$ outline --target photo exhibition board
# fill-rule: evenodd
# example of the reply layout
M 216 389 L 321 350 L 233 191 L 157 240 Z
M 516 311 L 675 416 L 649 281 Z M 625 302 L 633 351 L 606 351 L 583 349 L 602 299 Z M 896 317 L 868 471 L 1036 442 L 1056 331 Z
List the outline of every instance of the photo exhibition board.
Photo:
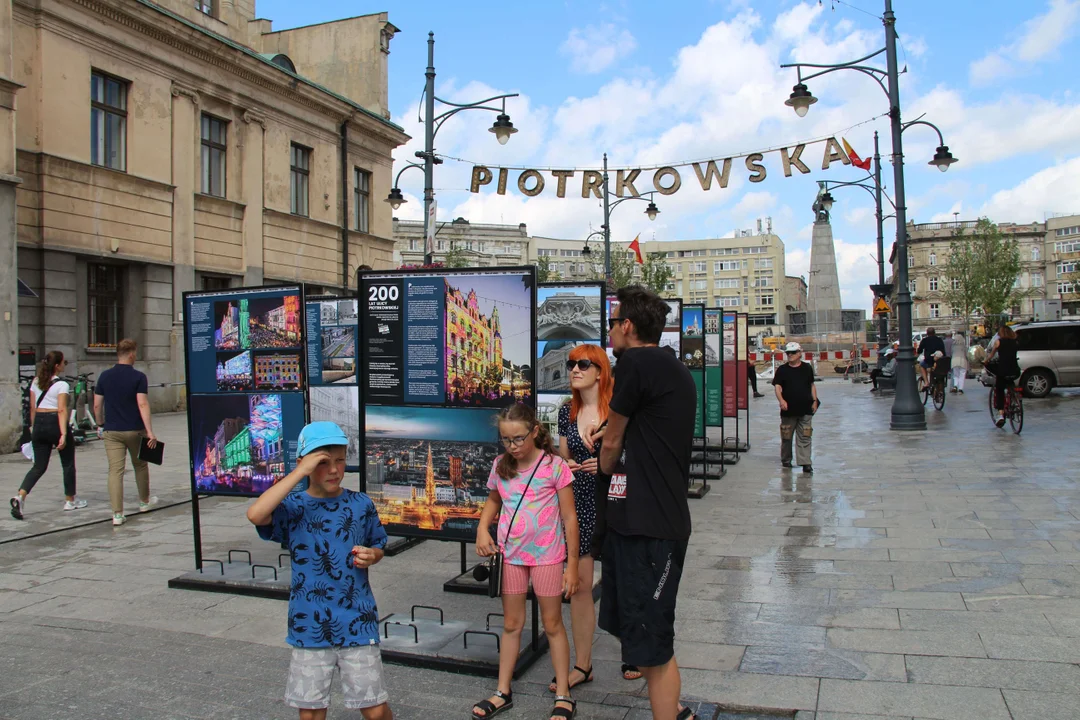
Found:
M 722 407 L 723 387 L 723 380 L 722 349 L 721 344 L 722 338 L 721 327 L 723 314 L 720 309 L 704 309 L 705 354 L 705 427 L 720 427 L 723 423 Z
M 311 422 L 332 421 L 342 428 L 349 440 L 346 457 L 346 470 L 353 472 L 360 470 L 360 402 L 358 369 L 359 347 L 358 301 L 356 297 L 307 296 L 305 318 L 307 355 L 308 403 Z
M 682 357 L 682 350 L 681 315 L 682 301 L 678 299 L 665 299 L 669 309 L 660 341 L 660 347 L 670 347 L 677 357 Z M 605 302 L 606 319 L 613 317 L 613 313 L 619 304 L 617 296 L 612 294 L 607 296 Z M 614 370 L 616 361 L 611 344 L 611 335 L 608 331 L 606 346 L 608 356 Z
M 723 312 L 721 330 L 722 334 L 723 380 L 723 416 L 733 418 L 737 417 L 738 406 L 736 388 L 737 377 L 736 364 L 736 330 L 737 320 L 736 313 Z
M 694 437 L 702 438 L 706 436 L 704 415 L 705 405 L 704 307 L 700 304 L 684 304 L 681 309 L 682 360 L 692 376 L 696 390 L 696 400 L 694 430 Z
M 493 463 L 500 453 L 496 417 L 500 409 L 518 402 L 535 405 L 534 383 L 537 291 L 534 267 L 400 272 L 367 272 L 360 274 L 361 346 L 359 358 L 361 405 L 360 451 L 362 486 L 375 503 L 387 532 L 393 535 L 469 541 L 474 539 Z
M 606 340 L 604 286 L 602 282 L 584 284 L 566 283 L 547 283 L 538 285 L 536 318 L 537 340 L 535 381 L 537 394 L 557 394 L 570 392 L 570 379 L 567 365 L 570 354 L 576 346 L 587 344 L 602 348 Z
M 280 480 L 295 466 L 298 436 L 305 423 L 306 358 L 303 291 L 299 285 L 185 293 L 183 298 L 190 462 L 193 492 L 202 494 L 256 496 Z
M 737 378 L 736 383 L 738 401 L 737 402 L 737 410 L 749 410 L 748 359 L 748 313 L 738 313 L 736 320 L 736 340 L 737 344 L 736 357 Z

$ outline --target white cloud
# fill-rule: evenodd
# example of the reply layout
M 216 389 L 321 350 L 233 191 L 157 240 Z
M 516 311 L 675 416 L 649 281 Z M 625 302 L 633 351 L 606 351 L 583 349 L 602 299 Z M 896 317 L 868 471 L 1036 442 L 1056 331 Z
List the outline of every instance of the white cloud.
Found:
M 1054 212 L 1080 213 L 1080 157 L 1074 157 L 1052 167 L 1039 171 L 1012 188 L 997 192 L 979 210 L 977 215 L 988 217 L 998 222 L 1007 221 L 1021 223 L 1043 221 L 1045 213 Z
M 1072 36 L 1072 30 L 1080 18 L 1080 0 L 1050 0 L 1047 11 L 1024 23 L 1016 40 L 1012 43 L 989 53 L 971 64 L 969 70 L 971 82 L 976 85 L 985 85 L 1003 77 L 1023 71 L 1030 65 L 1054 56 L 1060 46 Z
M 613 24 L 604 24 L 572 29 L 560 49 L 563 54 L 570 57 L 572 71 L 590 74 L 600 72 L 611 66 L 615 61 L 628 55 L 637 47 L 636 40 L 628 30 L 618 28 Z

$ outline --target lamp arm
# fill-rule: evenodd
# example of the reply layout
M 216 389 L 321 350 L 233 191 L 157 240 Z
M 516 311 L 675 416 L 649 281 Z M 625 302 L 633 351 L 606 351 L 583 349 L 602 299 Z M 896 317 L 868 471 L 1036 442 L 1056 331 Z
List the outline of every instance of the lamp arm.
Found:
M 888 89 L 883 81 L 887 76 L 887 72 L 879 68 L 859 64 L 885 52 L 887 48 L 882 48 L 876 52 L 859 59 L 846 63 L 832 65 L 805 63 L 782 64 L 780 68 L 796 67 L 798 78 L 800 83 L 840 70 L 856 70 L 872 78 L 887 96 L 889 95 Z M 803 67 L 810 68 L 821 68 L 822 71 L 803 76 L 802 71 Z
M 903 123 L 901 127 L 901 133 L 910 127 L 916 125 L 924 125 L 933 128 L 936 132 L 939 138 L 939 145 L 943 146 L 945 145 L 941 131 L 935 124 L 918 118 L 914 120 Z
M 399 183 L 401 174 L 407 170 L 413 168 L 423 169 L 423 165 L 416 163 L 408 163 L 399 171 L 395 177 L 395 179 L 393 187 L 398 188 L 400 187 Z
M 623 202 L 630 200 L 636 200 L 652 202 L 656 191 L 649 191 L 636 196 L 629 196 L 617 199 L 609 204 L 609 215 L 614 208 Z
M 505 99 L 519 96 L 518 93 L 499 95 L 471 103 L 461 104 L 449 102 L 436 97 L 436 101 L 453 108 L 436 116 L 433 119 L 433 138 L 438 132 L 444 122 L 461 111 L 474 109 L 491 111 L 497 113 L 505 113 Z M 496 100 L 502 100 L 502 107 L 494 107 L 488 106 L 485 104 Z
M 858 181 L 841 182 L 825 181 L 826 191 L 830 188 L 837 189 L 845 187 L 859 187 L 867 191 L 873 197 L 875 197 L 875 187 Z M 891 198 L 886 193 L 882 192 L 882 196 L 895 210 L 895 204 Z

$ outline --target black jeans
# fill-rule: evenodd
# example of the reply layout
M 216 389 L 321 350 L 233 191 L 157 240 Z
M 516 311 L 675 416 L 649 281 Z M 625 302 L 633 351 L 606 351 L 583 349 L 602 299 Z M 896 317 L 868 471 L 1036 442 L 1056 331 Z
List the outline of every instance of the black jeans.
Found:
M 1014 377 L 1009 375 L 1004 375 L 1000 374 L 995 376 L 995 382 L 993 390 L 994 394 L 994 401 L 995 409 L 999 410 L 1003 410 L 1005 406 L 1005 391 L 1011 391 L 1014 386 Z
M 34 458 L 34 465 L 26 475 L 19 488 L 29 494 L 48 467 L 51 454 L 61 437 L 58 413 L 52 412 L 37 412 L 31 436 Z M 69 432 L 65 447 L 58 452 L 63 470 L 64 494 L 70 497 L 76 495 L 76 477 L 74 441 Z
M 754 394 L 759 394 L 757 382 L 756 371 L 755 366 L 751 365 L 748 368 L 748 378 L 749 382 Z

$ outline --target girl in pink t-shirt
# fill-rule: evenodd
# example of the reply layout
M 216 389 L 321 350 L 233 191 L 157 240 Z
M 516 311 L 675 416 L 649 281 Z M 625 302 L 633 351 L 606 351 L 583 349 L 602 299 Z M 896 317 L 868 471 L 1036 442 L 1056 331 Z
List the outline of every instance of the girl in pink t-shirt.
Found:
M 502 587 L 504 626 L 500 649 L 500 666 L 497 693 L 473 707 L 473 718 L 485 720 L 513 707 L 511 680 L 518 656 L 526 611 L 526 597 L 530 581 L 539 604 L 556 677 L 557 695 L 550 717 L 554 720 L 574 718 L 576 706 L 569 693 L 569 643 L 562 619 L 562 598 L 572 596 L 578 588 L 578 552 L 567 554 L 566 547 L 579 548 L 578 526 L 572 488 L 573 476 L 565 460 L 556 453 L 548 429 L 538 422 L 532 408 L 519 403 L 501 411 L 498 417 L 499 434 L 506 451 L 495 462 L 488 481 L 489 496 L 481 514 L 476 541 L 477 553 L 484 558 L 503 550 Z M 499 514 L 497 537 L 493 539 L 488 529 Z

